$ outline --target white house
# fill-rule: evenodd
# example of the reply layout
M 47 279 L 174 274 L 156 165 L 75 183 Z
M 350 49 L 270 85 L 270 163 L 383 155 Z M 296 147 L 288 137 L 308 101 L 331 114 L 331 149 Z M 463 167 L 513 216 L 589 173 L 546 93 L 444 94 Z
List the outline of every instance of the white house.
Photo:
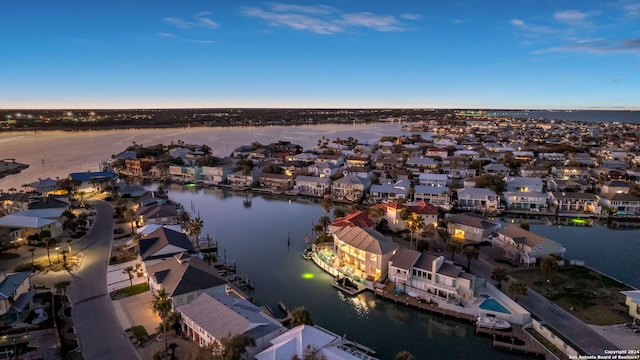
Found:
M 640 215 L 640 198 L 630 194 L 622 193 L 603 193 L 605 194 L 600 194 L 599 198 L 600 204 L 604 207 L 615 209 L 616 215 Z
M 512 191 L 508 191 L 503 193 L 503 199 L 506 205 L 506 209 L 518 209 L 534 211 L 538 211 L 546 209 L 548 206 L 548 202 L 547 195 L 543 193 L 539 192 L 528 192 Z
M 331 191 L 331 178 L 326 177 L 306 176 L 300 175 L 295 178 L 293 187 L 294 191 L 302 195 L 306 195 L 310 196 L 321 197 L 323 196 Z
M 549 203 L 555 207 L 557 213 L 576 212 L 580 212 L 596 214 L 600 214 L 601 208 L 596 195 L 589 193 L 561 192 L 551 191 L 553 192 L 548 192 Z
M 351 266 L 355 274 L 368 281 L 374 282 L 386 278 L 388 267 L 388 261 L 398 248 L 399 246 L 388 237 L 384 236 L 375 230 L 370 228 L 350 227 L 340 227 L 333 233 L 334 243 L 334 252 L 337 258 L 341 260 L 345 266 Z
M 507 177 L 506 182 L 506 191 L 530 192 L 534 192 L 541 193 L 543 189 L 543 183 L 542 179 L 535 177 Z
M 426 173 L 419 175 L 419 184 L 422 186 L 443 187 L 447 186 L 448 179 L 448 175 L 444 174 L 430 174 Z
M 246 300 L 225 294 L 214 294 L 202 293 L 193 301 L 185 305 L 180 306 L 176 309 L 180 314 L 184 334 L 201 347 L 206 347 L 214 344 L 223 338 L 236 335 L 245 335 L 254 340 L 256 345 L 248 348 L 247 356 L 251 357 L 271 345 L 271 341 L 279 335 L 283 334 L 287 329 L 274 319 L 263 313 L 259 307 Z
M 489 237 L 501 227 L 500 223 L 490 221 L 481 216 L 473 214 L 468 214 L 460 213 L 449 218 L 447 229 L 448 233 L 452 235 L 455 238 L 474 241 L 478 242 L 487 240 Z
M 235 171 L 233 167 L 229 166 L 214 166 L 216 167 L 203 166 L 200 175 L 200 180 L 205 184 L 209 184 L 216 185 L 222 183 L 226 181 L 229 174 L 233 173 Z
M 562 245 L 554 241 L 521 228 L 516 225 L 509 225 L 505 228 L 498 230 L 497 235 L 497 239 L 510 247 L 504 248 L 508 251 L 515 250 L 517 256 L 519 255 L 522 262 L 529 264 L 535 263 L 536 260 L 547 256 L 552 255 L 562 258 L 567 250 Z
M 407 160 L 405 165 L 407 170 L 411 171 L 414 174 L 420 174 L 431 171 L 436 169 L 439 163 L 435 160 L 429 157 L 420 156 L 418 157 L 411 157 Z
M 434 186 L 430 186 L 416 185 L 414 188 L 414 199 L 417 201 L 426 201 L 432 204 L 437 205 L 450 205 L 449 187 Z
M 335 198 L 340 199 L 344 199 L 352 201 L 359 201 L 362 197 L 365 191 L 369 189 L 370 183 L 368 179 L 364 179 L 352 174 L 349 174 L 333 182 L 332 187 L 332 194 Z
M 465 187 L 467 188 L 457 189 L 458 202 L 458 206 L 464 209 L 486 210 L 491 211 L 495 211 L 499 209 L 499 197 L 494 191 L 486 188 Z
M 370 191 L 371 199 L 375 200 L 392 199 L 406 199 L 408 195 L 411 184 L 410 180 L 400 180 L 394 183 L 390 182 L 378 185 L 372 185 Z

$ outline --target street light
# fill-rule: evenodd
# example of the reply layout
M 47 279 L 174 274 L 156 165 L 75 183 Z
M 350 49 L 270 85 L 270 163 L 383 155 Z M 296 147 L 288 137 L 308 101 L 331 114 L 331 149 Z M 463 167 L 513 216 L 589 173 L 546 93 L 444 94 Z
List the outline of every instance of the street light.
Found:
M 13 356 L 16 360 L 17 358 L 16 343 L 16 339 L 14 338 L 12 339 L 13 347 Z
M 60 262 L 59 253 L 59 251 L 60 247 L 56 247 L 57 257 L 58 263 Z

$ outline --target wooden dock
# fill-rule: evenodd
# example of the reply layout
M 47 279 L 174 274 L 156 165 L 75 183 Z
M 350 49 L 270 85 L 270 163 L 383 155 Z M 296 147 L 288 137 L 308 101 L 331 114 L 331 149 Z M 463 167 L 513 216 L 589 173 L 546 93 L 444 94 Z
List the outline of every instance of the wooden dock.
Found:
M 375 289 L 374 293 L 377 295 L 397 303 L 403 303 L 407 306 L 410 306 L 415 308 L 466 321 L 471 323 L 475 322 L 475 316 L 443 308 L 439 306 L 435 302 L 418 299 L 410 296 L 405 293 L 397 294 L 394 292 L 395 284 L 389 281 L 383 289 Z
M 480 334 L 484 334 L 492 337 L 492 344 L 494 348 L 498 348 L 510 351 L 515 351 L 530 355 L 548 358 L 554 358 L 553 354 L 533 338 L 522 326 L 513 324 L 511 328 L 507 330 L 499 330 L 476 326 L 476 333 Z

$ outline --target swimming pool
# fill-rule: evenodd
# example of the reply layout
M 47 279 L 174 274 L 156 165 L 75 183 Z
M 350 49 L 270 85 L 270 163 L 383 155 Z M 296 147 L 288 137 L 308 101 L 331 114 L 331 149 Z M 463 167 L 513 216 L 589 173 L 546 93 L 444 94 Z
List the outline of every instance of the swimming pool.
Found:
M 479 306 L 481 309 L 504 313 L 507 314 L 511 314 L 511 312 L 509 311 L 502 305 L 497 301 L 495 300 L 490 298 L 486 298 Z

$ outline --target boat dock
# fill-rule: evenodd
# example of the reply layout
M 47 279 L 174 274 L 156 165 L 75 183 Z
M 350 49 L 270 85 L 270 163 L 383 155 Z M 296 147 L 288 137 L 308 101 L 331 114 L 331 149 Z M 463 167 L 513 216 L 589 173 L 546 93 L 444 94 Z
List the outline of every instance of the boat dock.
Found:
M 494 329 L 480 326 L 476 326 L 476 333 L 487 335 L 492 337 L 492 343 L 493 347 L 511 351 L 516 351 L 531 355 L 549 358 L 556 358 L 553 354 L 540 343 L 520 325 L 512 324 L 511 328 L 506 330 Z
M 332 282 L 333 286 L 349 295 L 354 296 L 362 292 L 368 288 L 364 287 L 365 286 L 353 281 L 346 277 L 340 278 L 335 277 Z

